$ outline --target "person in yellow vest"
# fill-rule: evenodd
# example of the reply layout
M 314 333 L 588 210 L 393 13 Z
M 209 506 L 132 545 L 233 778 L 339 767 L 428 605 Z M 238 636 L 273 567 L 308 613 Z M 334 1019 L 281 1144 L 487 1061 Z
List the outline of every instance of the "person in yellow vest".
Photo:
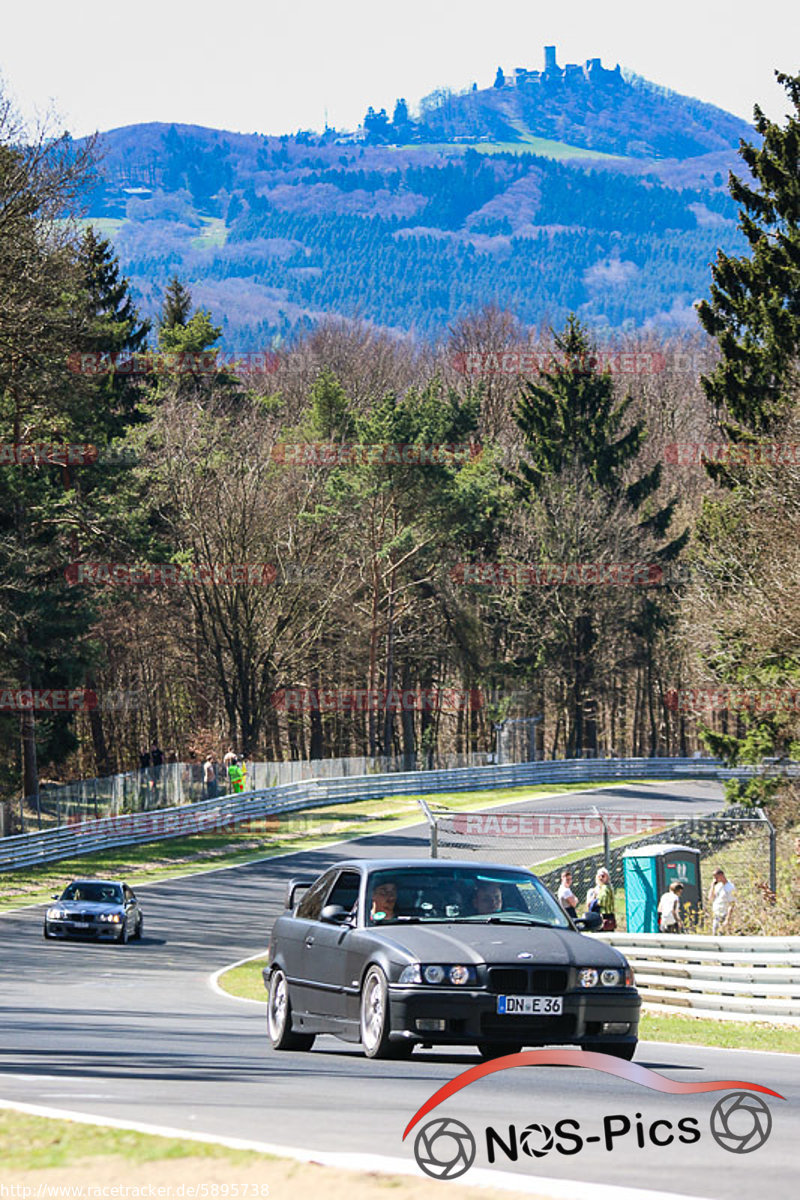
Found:
M 244 763 L 239 761 L 238 758 L 228 765 L 228 773 L 232 793 L 242 793 L 245 789 L 246 768 Z

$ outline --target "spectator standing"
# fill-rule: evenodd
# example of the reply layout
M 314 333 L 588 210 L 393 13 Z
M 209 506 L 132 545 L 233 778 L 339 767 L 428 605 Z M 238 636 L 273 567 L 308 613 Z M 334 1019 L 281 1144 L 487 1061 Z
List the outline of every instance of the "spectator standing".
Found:
M 661 897 L 658 904 L 658 911 L 660 919 L 659 927 L 661 932 L 670 933 L 679 933 L 683 931 L 683 925 L 680 906 L 681 894 L 683 890 L 683 884 L 673 879 L 668 889 Z
M 595 884 L 587 894 L 587 911 L 599 911 L 603 917 L 602 931 L 613 931 L 616 927 L 615 904 L 614 892 L 611 884 L 609 871 L 605 866 L 597 870 Z
M 713 874 L 713 881 L 708 893 L 708 901 L 712 908 L 712 935 L 719 933 L 729 933 L 731 928 L 736 889 L 732 883 L 728 881 L 724 870 L 717 868 Z
M 209 755 L 206 759 L 203 765 L 203 777 L 205 796 L 206 799 L 213 799 L 217 797 L 217 784 L 216 761 L 214 755 Z
M 572 883 L 573 877 L 571 871 L 567 870 L 561 872 L 561 883 L 558 890 L 558 899 L 561 906 L 564 910 L 572 919 L 576 919 L 577 913 L 578 898 L 572 890 Z

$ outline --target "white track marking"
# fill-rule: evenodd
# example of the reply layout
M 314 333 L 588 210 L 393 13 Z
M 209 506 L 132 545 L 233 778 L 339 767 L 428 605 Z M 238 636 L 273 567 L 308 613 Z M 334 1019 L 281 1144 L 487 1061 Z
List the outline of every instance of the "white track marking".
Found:
M 411 1160 L 370 1154 L 313 1151 L 244 1139 L 206 1134 L 154 1124 L 104 1117 L 47 1106 L 16 1102 L 0 1098 L 0 1108 L 12 1109 L 39 1116 L 110 1128 L 126 1129 L 156 1136 L 222 1145 L 232 1149 L 247 1150 L 347 1170 L 409 1176 L 424 1180 L 428 1178 Z M 591 1196 L 593 1200 L 704 1200 L 683 1194 L 573 1180 L 558 1179 L 478 1168 L 450 1183 L 465 1186 L 489 1187 L 561 1200 L 575 1200 L 576 1196 Z

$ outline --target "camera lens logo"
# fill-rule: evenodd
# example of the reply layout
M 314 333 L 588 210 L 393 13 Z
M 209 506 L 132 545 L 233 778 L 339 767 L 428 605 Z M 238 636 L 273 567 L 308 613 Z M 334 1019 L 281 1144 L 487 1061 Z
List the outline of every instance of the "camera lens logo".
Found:
M 520 1142 L 522 1149 L 527 1155 L 537 1158 L 544 1157 L 553 1147 L 554 1141 L 552 1131 L 546 1126 L 533 1123 L 527 1126 L 521 1133 Z
M 457 1178 L 465 1173 L 473 1164 L 476 1153 L 475 1139 L 469 1129 L 462 1123 L 454 1119 L 443 1118 L 430 1121 L 421 1129 L 415 1141 L 414 1152 L 418 1165 L 428 1175 L 437 1179 L 448 1180 Z
M 769 1138 L 772 1126 L 771 1112 L 765 1102 L 758 1096 L 745 1092 L 733 1092 L 720 1099 L 712 1111 L 710 1121 L 711 1133 L 717 1143 L 726 1150 L 739 1154 L 749 1153 L 760 1148 Z

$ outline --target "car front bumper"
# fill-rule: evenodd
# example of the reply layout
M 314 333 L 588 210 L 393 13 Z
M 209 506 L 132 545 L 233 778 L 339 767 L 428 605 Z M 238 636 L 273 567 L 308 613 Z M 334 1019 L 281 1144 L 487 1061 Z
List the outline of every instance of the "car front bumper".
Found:
M 638 992 L 630 988 L 571 991 L 563 994 L 563 1012 L 559 1015 L 505 1015 L 497 1012 L 498 994 L 479 989 L 461 990 L 390 985 L 389 993 L 392 1039 L 451 1045 L 491 1042 L 528 1045 L 591 1044 L 605 1043 L 624 1044 L 636 1043 L 641 1002 Z M 611 1032 L 605 1026 L 618 1027 Z
M 123 924 L 83 922 L 71 922 L 67 920 L 48 920 L 45 927 L 49 936 L 57 938 L 74 938 L 84 940 L 118 940 Z

